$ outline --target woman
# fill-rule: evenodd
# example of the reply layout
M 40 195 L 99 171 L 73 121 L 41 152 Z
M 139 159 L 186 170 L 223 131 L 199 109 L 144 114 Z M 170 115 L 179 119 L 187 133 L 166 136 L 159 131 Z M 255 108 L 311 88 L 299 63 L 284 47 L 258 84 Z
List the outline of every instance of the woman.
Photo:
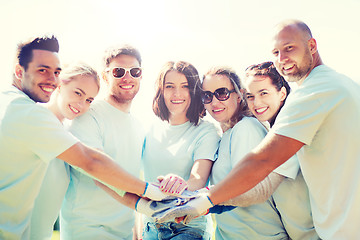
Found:
M 278 114 L 285 102 L 287 97 L 290 92 L 290 88 L 288 84 L 278 72 L 272 62 L 266 62 L 248 67 L 245 73 L 245 84 L 246 92 L 245 97 L 250 110 L 259 121 L 264 122 L 268 122 L 269 126 L 272 127 Z M 308 190 L 300 169 L 294 180 L 284 179 L 272 195 L 275 205 L 281 216 L 285 228 L 290 238 L 295 240 L 312 239 L 320 239 L 315 231 L 312 218 Z M 296 154 L 292 157 L 297 161 Z
M 66 119 L 71 120 L 85 113 L 89 108 L 91 103 L 99 91 L 100 85 L 98 76 L 96 71 L 89 66 L 83 63 L 76 63 L 65 68 L 60 77 L 60 84 L 52 95 L 50 101 L 42 105 L 47 108 L 56 115 L 61 123 Z M 53 159 L 49 164 L 48 168 L 46 173 L 38 196 L 35 202 L 31 222 L 31 239 L 51 239 L 54 224 L 58 216 L 59 211 L 69 183 L 69 178 L 68 165 L 61 160 L 57 159 Z
M 238 76 L 233 70 L 223 67 L 216 67 L 211 69 L 206 73 L 202 84 L 203 92 L 202 98 L 206 109 L 215 120 L 219 122 L 223 132 L 223 136 L 219 145 L 218 158 L 214 164 L 210 179 L 212 184 L 216 184 L 226 176 L 241 158 L 249 152 L 263 139 L 266 134 L 266 130 L 260 122 L 252 117 L 247 107 L 246 103 L 242 98 L 240 80 Z M 269 200 L 271 188 L 278 184 L 279 180 L 270 181 L 274 178 L 269 175 L 263 182 L 246 193 L 223 204 L 227 205 L 240 206 L 230 211 L 215 215 L 217 225 L 215 233 L 216 240 L 223 239 L 290 239 L 284 229 L 279 215 L 275 208 L 273 201 Z M 278 176 L 275 170 L 271 175 Z
M 155 123 L 150 130 L 146 137 L 146 141 L 143 154 L 144 176 L 147 181 L 157 181 L 157 176 L 166 176 L 163 182 L 170 183 L 178 178 L 174 174 L 187 181 L 187 188 L 192 191 L 202 188 L 207 184 L 208 179 L 214 159 L 219 140 L 219 135 L 217 130 L 214 125 L 201 119 L 205 113 L 204 106 L 201 101 L 201 97 L 200 80 L 197 71 L 194 66 L 186 62 L 181 61 L 179 62 L 167 62 L 162 69 L 156 83 L 156 93 L 153 103 L 153 110 L 156 116 L 162 120 Z M 155 224 L 153 219 L 145 217 L 145 227 L 143 233 L 143 239 L 210 239 L 212 234 L 212 225 L 210 216 L 203 216 L 196 219 L 186 226 L 183 224 L 172 221 L 159 224 Z M 177 195 L 181 193 L 184 187 L 173 186 L 175 188 L 167 188 L 166 192 Z

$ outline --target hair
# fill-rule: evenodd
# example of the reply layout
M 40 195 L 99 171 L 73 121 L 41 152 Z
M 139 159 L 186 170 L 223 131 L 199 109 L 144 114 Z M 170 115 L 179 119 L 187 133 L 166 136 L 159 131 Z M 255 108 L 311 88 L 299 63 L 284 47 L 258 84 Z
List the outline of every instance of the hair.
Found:
M 65 69 L 61 72 L 60 76 L 60 80 L 62 84 L 66 84 L 68 83 L 76 77 L 79 76 L 85 76 L 92 77 L 95 81 L 98 87 L 99 90 L 100 88 L 100 80 L 96 70 L 87 64 L 82 62 L 77 62 L 68 65 L 63 68 Z
M 241 97 L 241 101 L 238 105 L 237 109 L 232 117 L 231 116 L 230 123 L 230 127 L 233 127 L 237 122 L 241 121 L 243 117 L 248 116 L 252 116 L 252 115 L 247 105 L 247 102 L 244 100 L 243 95 L 241 92 L 243 88 L 242 88 L 240 80 L 240 78 L 233 69 L 232 69 L 228 67 L 218 66 L 212 68 L 203 76 L 203 80 L 208 76 L 217 75 L 221 75 L 227 77 L 230 81 L 234 88 L 237 94 Z
M 121 55 L 127 55 L 135 57 L 139 63 L 140 67 L 142 63 L 142 61 L 141 56 L 139 50 L 134 47 L 130 45 L 126 44 L 122 45 L 120 45 L 109 47 L 109 48 L 105 50 L 105 53 L 103 59 L 103 66 L 104 68 L 108 67 L 112 60 L 117 57 Z
M 197 125 L 201 117 L 205 116 L 205 109 L 201 99 L 201 85 L 199 75 L 197 70 L 192 64 L 182 61 L 174 62 L 169 60 L 162 68 L 158 76 L 155 84 L 156 88 L 156 93 L 154 98 L 152 107 L 155 114 L 157 116 L 164 121 L 169 121 L 170 113 L 165 103 L 164 96 L 164 84 L 166 75 L 171 71 L 175 71 L 182 74 L 186 77 L 188 83 L 191 102 L 186 114 L 186 116 L 189 120 L 189 121 L 195 125 Z
M 266 76 L 270 78 L 271 80 L 272 85 L 274 86 L 277 91 L 280 91 L 283 86 L 286 90 L 286 94 L 285 98 L 278 111 L 279 112 L 283 106 L 287 98 L 290 93 L 291 89 L 288 83 L 284 78 L 284 77 L 280 75 L 275 66 L 272 62 L 265 62 L 263 63 L 257 64 L 249 66 L 245 71 L 245 81 L 247 81 L 249 77 L 256 76 Z M 273 123 L 274 122 L 270 122 L 271 127 Z M 273 119 L 275 120 L 276 116 Z
M 17 46 L 17 50 L 16 57 L 18 62 L 25 70 L 26 71 L 28 67 L 28 64 L 32 61 L 33 55 L 33 50 L 45 50 L 58 53 L 59 51 L 59 44 L 57 38 L 53 35 L 51 36 L 44 36 L 32 38 L 18 44 Z
M 282 87 L 285 87 L 286 91 L 286 96 L 284 100 L 285 103 L 287 97 L 290 93 L 291 89 L 288 83 L 284 78 L 284 77 L 280 75 L 275 66 L 272 62 L 265 62 L 263 63 L 257 64 L 249 66 L 245 71 L 245 82 L 249 77 L 254 76 L 266 76 L 270 78 L 272 83 L 277 90 L 278 91 L 280 91 Z

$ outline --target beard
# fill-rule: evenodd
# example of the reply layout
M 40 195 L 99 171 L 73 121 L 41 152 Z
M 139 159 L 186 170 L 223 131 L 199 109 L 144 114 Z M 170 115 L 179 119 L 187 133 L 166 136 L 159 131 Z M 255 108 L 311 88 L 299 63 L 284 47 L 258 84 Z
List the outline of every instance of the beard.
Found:
M 297 69 L 293 73 L 285 74 L 284 71 L 281 71 L 281 72 L 284 77 L 286 81 L 291 82 L 297 82 L 303 80 L 310 72 L 312 67 L 313 61 L 312 55 L 311 54 L 309 50 L 304 54 L 304 55 L 301 61 L 301 65 L 298 66 L 297 63 L 294 67 Z

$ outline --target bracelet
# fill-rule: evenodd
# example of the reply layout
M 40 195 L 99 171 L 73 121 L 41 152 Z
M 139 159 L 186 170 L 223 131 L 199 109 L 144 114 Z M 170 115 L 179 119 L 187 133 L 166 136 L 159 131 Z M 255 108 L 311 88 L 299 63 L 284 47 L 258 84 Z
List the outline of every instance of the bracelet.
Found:
M 213 207 L 214 205 L 210 198 L 208 197 L 210 196 L 206 196 L 209 201 L 210 202 Z
M 148 187 L 148 182 L 146 182 L 145 188 L 143 194 L 142 195 L 144 196 Z

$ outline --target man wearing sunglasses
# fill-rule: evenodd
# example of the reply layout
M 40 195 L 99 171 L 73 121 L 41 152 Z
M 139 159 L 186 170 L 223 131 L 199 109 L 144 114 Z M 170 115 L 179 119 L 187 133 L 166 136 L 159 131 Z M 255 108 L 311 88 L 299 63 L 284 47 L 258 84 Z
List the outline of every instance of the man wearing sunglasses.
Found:
M 132 102 L 139 90 L 142 77 L 141 58 L 139 51 L 133 47 L 128 45 L 107 48 L 103 61 L 104 69 L 101 75 L 108 89 L 104 99 L 96 99 L 92 104 L 88 112 L 72 122 L 69 128 L 70 132 L 86 144 L 96 148 L 111 156 L 116 162 L 134 176 L 139 176 L 140 170 L 140 165 L 144 135 L 138 122 L 129 114 Z M 96 185 L 92 179 L 71 168 L 71 180 L 61 212 L 61 238 L 66 239 L 132 239 L 132 228 L 134 224 L 134 211 L 128 207 L 130 202 L 123 202 L 126 206 L 121 204 Z
M 261 181 L 272 171 L 296 153 L 298 157 L 300 165 L 305 181 L 308 186 L 311 206 L 315 229 L 321 239 L 359 239 L 358 224 L 360 220 L 360 152 L 359 142 L 360 130 L 359 124 L 360 114 L 360 88 L 359 84 L 345 76 L 338 73 L 323 64 L 317 49 L 317 44 L 306 24 L 296 20 L 288 20 L 279 24 L 275 30 L 273 41 L 273 52 L 275 66 L 280 74 L 289 82 L 296 82 L 299 87 L 289 95 L 272 128 L 263 141 L 237 164 L 223 181 L 214 186 L 208 193 L 179 208 L 177 214 L 172 214 L 173 217 L 177 215 L 195 215 L 201 213 L 214 204 L 218 204 L 245 192 L 252 188 Z

